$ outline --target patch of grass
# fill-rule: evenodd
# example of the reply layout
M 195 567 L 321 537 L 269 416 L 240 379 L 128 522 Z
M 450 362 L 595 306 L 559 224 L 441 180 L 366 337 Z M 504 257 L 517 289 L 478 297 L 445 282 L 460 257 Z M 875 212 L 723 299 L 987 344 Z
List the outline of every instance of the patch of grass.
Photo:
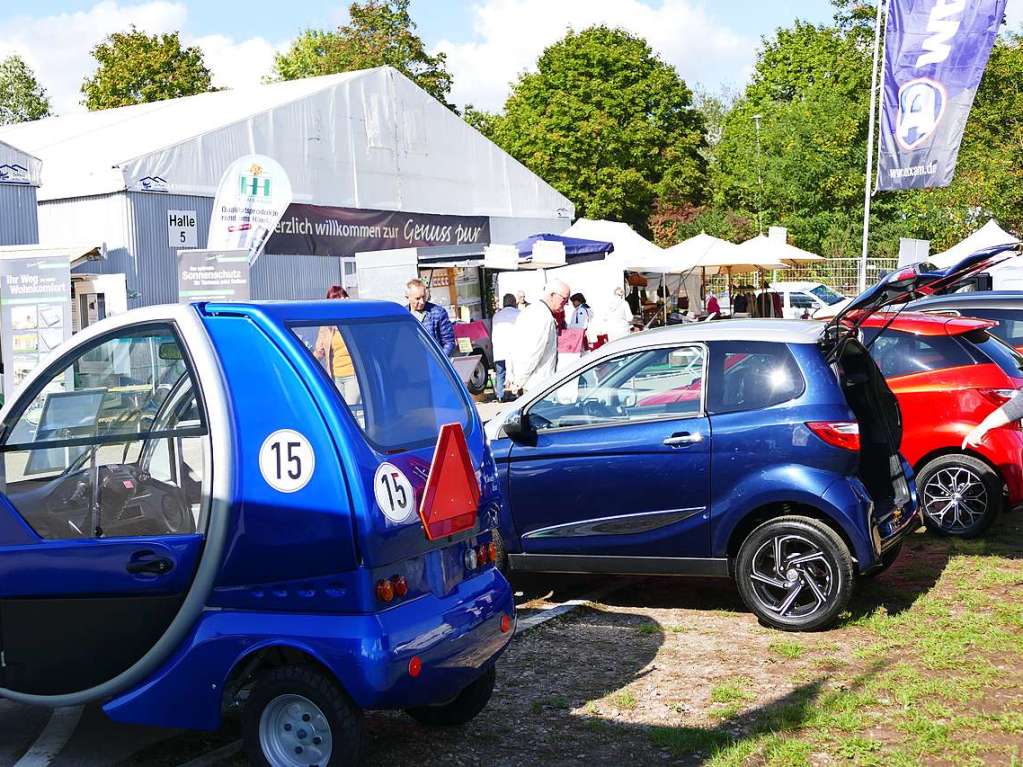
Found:
M 668 626 L 668 630 L 672 633 L 683 633 L 689 630 L 687 627 L 681 624 L 673 624 Z
M 638 628 L 639 633 L 647 635 L 662 634 L 662 629 L 659 624 L 651 622 L 652 623 L 647 623 L 641 624 Z
M 751 692 L 752 678 L 745 676 L 739 676 L 727 680 L 717 685 L 711 690 L 710 699 L 713 703 L 726 704 L 743 703 L 755 699 L 755 694 Z
M 777 640 L 770 643 L 769 648 L 773 653 L 787 659 L 795 659 L 799 657 L 803 654 L 805 648 L 799 642 L 792 640 Z
M 695 752 L 712 753 L 732 743 L 734 739 L 730 734 L 718 730 L 694 727 L 653 727 L 650 731 L 650 738 L 657 747 L 668 749 L 675 757 L 689 755 Z
M 629 690 L 623 690 L 611 696 L 610 701 L 615 707 L 621 710 L 634 710 L 637 705 L 637 700 L 633 692 Z

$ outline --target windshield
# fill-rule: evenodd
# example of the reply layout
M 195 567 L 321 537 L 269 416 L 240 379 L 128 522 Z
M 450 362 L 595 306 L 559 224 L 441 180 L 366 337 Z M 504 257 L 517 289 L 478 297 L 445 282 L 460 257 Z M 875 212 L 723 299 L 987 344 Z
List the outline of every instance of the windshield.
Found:
M 324 325 L 290 325 L 290 329 L 303 343 L 330 379 L 370 443 L 378 450 L 390 453 L 435 444 L 442 424 L 459 423 L 468 435 L 472 422 L 462 387 L 436 347 L 416 321 L 395 318 L 390 320 L 356 320 Z
M 824 302 L 829 305 L 833 305 L 843 300 L 843 296 L 823 284 L 810 289 L 811 293 Z

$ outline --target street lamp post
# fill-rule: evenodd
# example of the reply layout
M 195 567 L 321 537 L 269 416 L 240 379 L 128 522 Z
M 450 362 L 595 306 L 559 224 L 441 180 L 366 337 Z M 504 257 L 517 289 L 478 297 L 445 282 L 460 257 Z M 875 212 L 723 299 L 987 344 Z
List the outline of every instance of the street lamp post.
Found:
M 760 122 L 762 117 L 760 114 L 754 114 L 752 118 L 755 124 L 756 144 L 756 161 L 758 185 L 757 212 L 758 234 L 763 235 L 762 217 L 763 199 L 763 182 L 761 168 Z

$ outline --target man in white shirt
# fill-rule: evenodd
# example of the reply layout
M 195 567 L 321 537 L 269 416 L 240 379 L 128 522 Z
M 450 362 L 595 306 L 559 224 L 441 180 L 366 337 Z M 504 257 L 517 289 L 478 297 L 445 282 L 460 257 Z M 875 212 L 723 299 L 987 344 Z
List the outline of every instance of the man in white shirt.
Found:
M 503 296 L 503 308 L 496 312 L 492 320 L 492 329 L 491 336 L 493 352 L 494 375 L 494 384 L 495 396 L 499 401 L 503 399 L 505 390 L 505 381 L 515 342 L 515 323 L 520 311 L 517 306 L 517 297 L 509 292 Z
M 570 288 L 560 280 L 553 280 L 544 287 L 542 300 L 528 306 L 520 312 L 515 325 L 516 338 L 512 362 L 510 389 L 516 392 L 529 391 L 555 373 L 557 360 L 557 326 L 553 315 L 564 307 L 570 296 Z

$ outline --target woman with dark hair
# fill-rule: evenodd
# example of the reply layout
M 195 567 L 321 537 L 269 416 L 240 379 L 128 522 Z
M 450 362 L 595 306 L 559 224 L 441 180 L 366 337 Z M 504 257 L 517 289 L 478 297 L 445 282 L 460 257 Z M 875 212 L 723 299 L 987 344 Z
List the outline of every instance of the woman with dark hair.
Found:
M 569 328 L 573 328 L 585 330 L 588 326 L 593 316 L 592 310 L 586 301 L 585 296 L 581 293 L 575 293 L 570 298 L 573 307 L 573 311 L 567 325 Z
M 351 357 L 340 331 L 336 325 L 325 325 L 320 328 L 314 349 L 314 355 L 324 366 L 333 379 L 338 390 L 347 404 L 351 407 L 361 402 L 361 396 Z M 326 299 L 348 299 L 349 295 L 345 289 L 339 285 L 333 285 L 327 290 Z

